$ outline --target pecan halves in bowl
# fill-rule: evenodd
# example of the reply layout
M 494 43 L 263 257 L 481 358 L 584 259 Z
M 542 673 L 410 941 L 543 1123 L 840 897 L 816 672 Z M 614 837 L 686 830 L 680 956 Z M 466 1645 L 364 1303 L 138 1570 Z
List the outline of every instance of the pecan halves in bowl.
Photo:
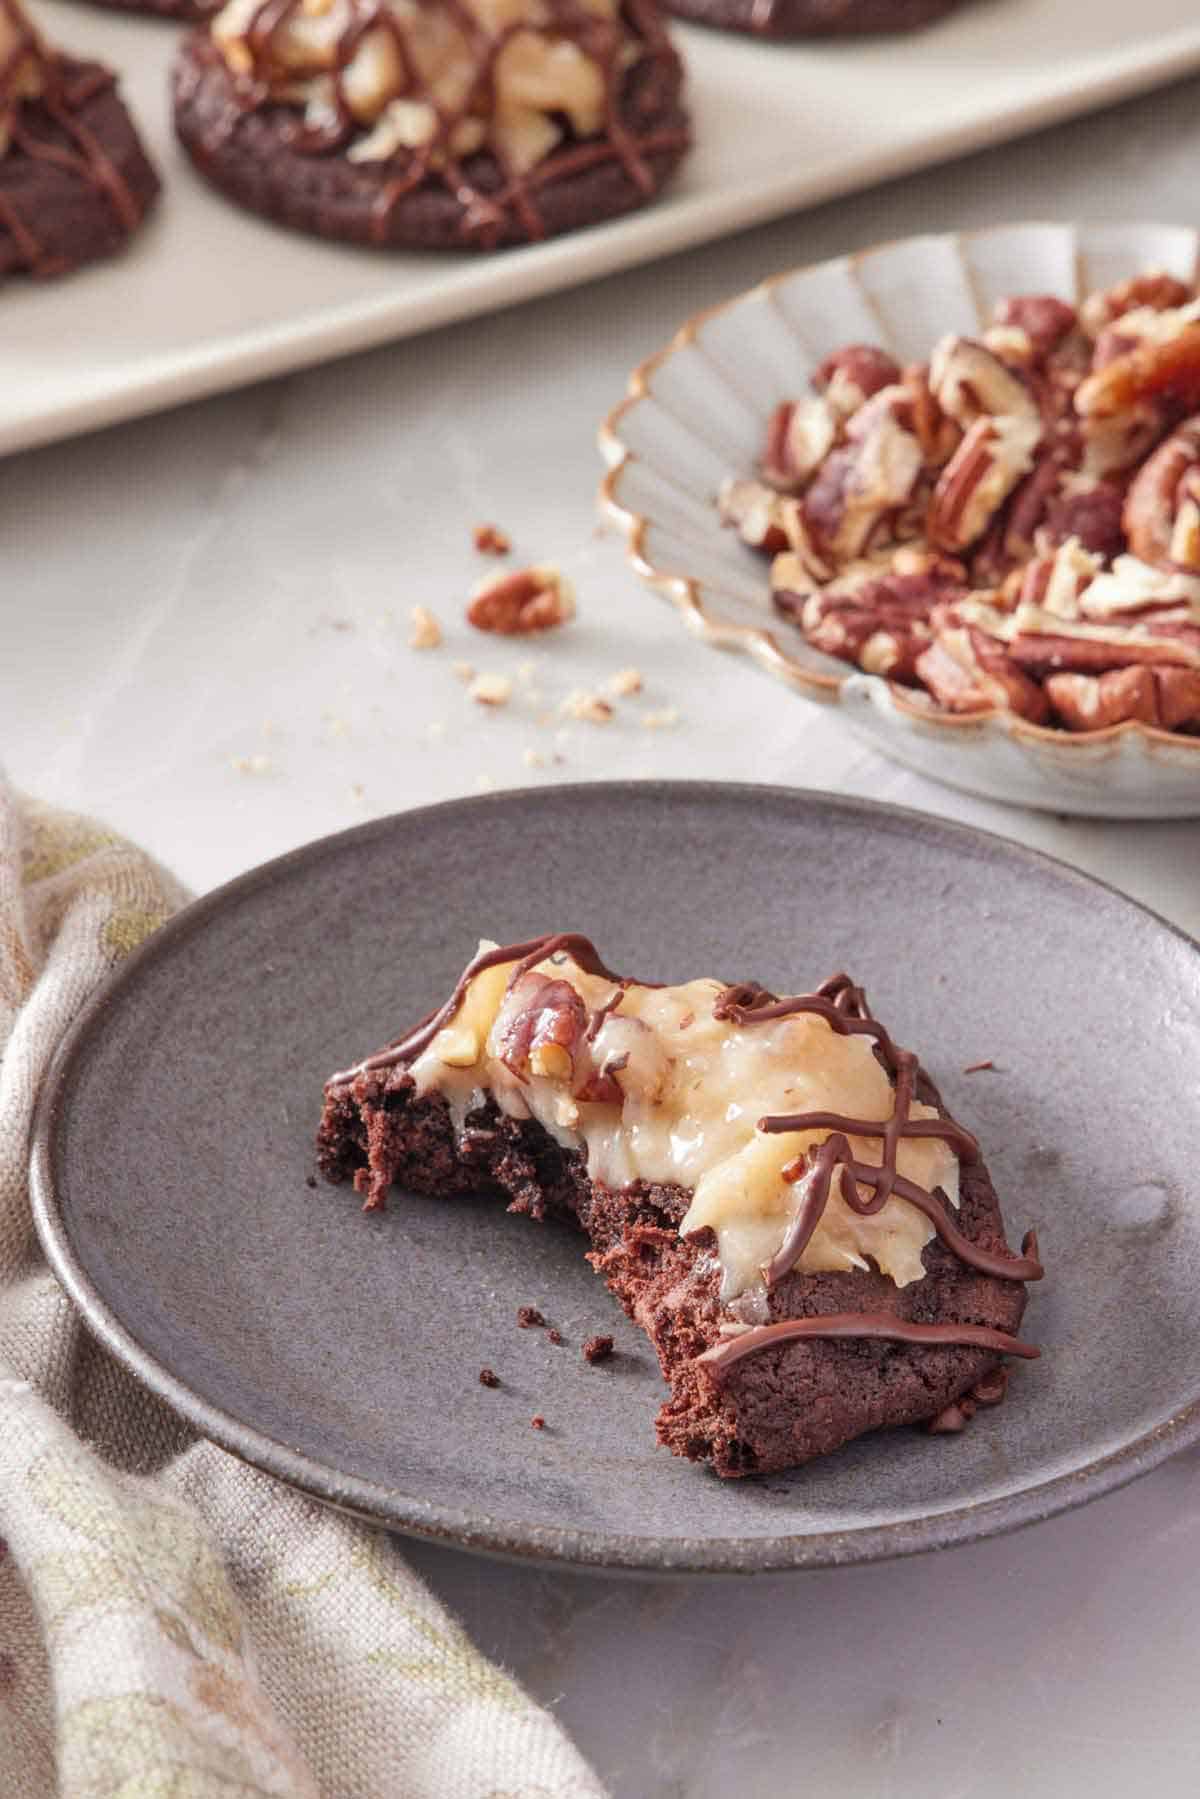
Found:
M 776 603 L 780 611 L 798 620 L 808 641 L 825 653 L 854 662 L 866 672 L 910 682 L 917 678 L 918 659 L 932 638 L 931 616 L 936 607 L 963 596 L 966 588 L 952 576 L 924 573 L 916 574 L 888 574 L 870 579 L 851 590 L 828 588 L 796 600 L 786 593 L 776 593 Z
M 1200 418 L 1190 419 L 1147 460 L 1129 486 L 1121 521 L 1132 552 L 1143 561 L 1161 567 L 1200 572 Z
M 917 675 L 944 710 L 959 714 L 988 711 L 996 708 L 1014 713 L 1031 722 L 1041 724 L 1048 720 L 1050 708 L 1040 687 L 1019 669 L 1006 652 L 1004 646 L 975 626 L 946 625 L 916 661 Z
M 1094 731 L 1132 720 L 1168 731 L 1200 729 L 1200 671 L 1162 666 L 1133 666 L 1110 670 L 1100 675 L 1064 672 L 1048 676 L 1044 689 L 1059 721 L 1071 732 Z

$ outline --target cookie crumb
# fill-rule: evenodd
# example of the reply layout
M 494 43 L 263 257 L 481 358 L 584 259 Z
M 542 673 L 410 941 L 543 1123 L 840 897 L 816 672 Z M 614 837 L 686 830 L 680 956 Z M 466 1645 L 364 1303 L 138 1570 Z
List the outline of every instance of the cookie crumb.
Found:
M 480 704 L 498 708 L 506 705 L 511 697 L 513 685 L 511 678 L 505 675 L 484 673 L 478 676 L 472 681 L 468 691 L 471 698 Z
M 518 1326 L 523 1329 L 543 1326 L 546 1322 L 543 1313 L 537 1308 L 530 1305 L 523 1305 L 517 1309 L 516 1317 Z
M 408 639 L 408 645 L 411 649 L 420 650 L 432 649 L 440 646 L 443 640 L 442 629 L 435 615 L 424 606 L 414 605 L 410 613 L 410 633 Z
M 478 1378 L 481 1385 L 487 1388 L 498 1388 L 501 1384 L 498 1375 L 489 1367 L 484 1367 L 480 1370 Z
M 585 1342 L 582 1348 L 583 1358 L 590 1364 L 601 1362 L 611 1357 L 614 1350 L 614 1338 L 610 1335 L 594 1335 Z
M 313 1190 L 317 1189 L 318 1183 L 316 1177 L 310 1174 L 306 1179 L 305 1183 L 307 1187 Z
M 612 676 L 608 684 L 611 691 L 622 698 L 641 692 L 643 685 L 643 678 L 639 669 L 635 667 L 629 667 L 619 671 Z
M 473 532 L 473 541 L 475 549 L 480 553 L 501 556 L 507 555 L 511 548 L 511 542 L 508 536 L 498 527 L 490 523 L 475 525 Z
M 995 1067 L 994 1061 L 989 1058 L 978 1061 L 966 1066 L 963 1070 L 963 1074 L 970 1074 L 985 1071 L 994 1071 Z
M 551 1327 L 546 1334 L 550 1343 L 560 1347 L 564 1342 L 563 1334 L 556 1328 Z
M 610 722 L 615 714 L 612 703 L 599 694 L 575 689 L 562 703 L 561 710 L 565 715 L 578 720 L 595 724 L 604 724 Z
M 644 729 L 655 730 L 670 728 L 676 725 L 681 718 L 678 709 L 674 707 L 668 707 L 657 711 L 648 712 L 643 715 L 640 722 Z
M 234 756 L 230 758 L 230 765 L 235 773 L 259 776 L 271 772 L 273 764 L 270 758 L 262 753 L 248 756 Z
M 534 1430 L 543 1431 L 546 1427 L 546 1421 L 543 1415 L 539 1414 L 535 1414 L 531 1419 L 531 1425 Z

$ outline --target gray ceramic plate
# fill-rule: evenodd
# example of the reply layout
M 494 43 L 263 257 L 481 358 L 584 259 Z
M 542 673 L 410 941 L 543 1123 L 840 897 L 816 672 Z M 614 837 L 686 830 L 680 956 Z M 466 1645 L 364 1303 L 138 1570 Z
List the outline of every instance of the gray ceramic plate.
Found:
M 36 1128 L 34 1179 L 39 1228 L 52 1263 L 101 1340 L 210 1438 L 321 1497 L 407 1531 L 495 1554 L 623 1569 L 742 1571 L 858 1562 L 967 1540 L 1050 1515 L 1122 1483 L 1200 1435 L 1199 955 L 1191 942 L 1134 904 L 1067 868 L 998 839 L 917 814 L 804 792 L 704 784 L 604 785 L 492 796 L 403 814 L 306 847 L 208 896 L 162 929 L 90 1006 L 61 1051 Z M 955 1111 L 982 1136 L 1013 1235 L 1037 1225 L 1049 1271 L 1025 1322 L 1044 1359 L 1015 1369 L 1010 1401 L 957 1438 L 885 1433 L 788 1476 L 726 1484 L 656 1447 L 652 1421 L 663 1391 L 648 1345 L 619 1315 L 566 1227 L 534 1225 L 483 1201 L 453 1206 L 398 1196 L 386 1215 L 364 1216 L 349 1190 L 308 1186 L 323 1077 L 394 1034 L 445 992 L 482 933 L 510 941 L 559 926 L 589 931 L 612 964 L 662 979 L 744 974 L 793 990 L 850 967 L 900 1040 L 919 1047 Z M 564 1348 L 514 1324 L 518 1305 L 536 1303 L 569 1339 Z M 577 1346 L 595 1330 L 614 1331 L 620 1355 L 589 1368 Z M 498 1392 L 477 1383 L 485 1363 L 503 1377 Z

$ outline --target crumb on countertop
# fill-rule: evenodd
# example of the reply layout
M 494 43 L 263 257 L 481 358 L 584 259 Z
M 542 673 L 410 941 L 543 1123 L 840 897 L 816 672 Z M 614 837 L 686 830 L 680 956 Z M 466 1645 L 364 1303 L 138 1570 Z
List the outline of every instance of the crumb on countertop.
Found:
M 640 692 L 643 686 L 643 678 L 640 671 L 635 667 L 627 667 L 614 674 L 610 679 L 608 684 L 611 692 L 621 697 L 625 697 Z
M 516 1316 L 518 1326 L 523 1329 L 542 1326 L 546 1323 L 543 1313 L 536 1307 L 531 1305 L 523 1305 L 518 1308 Z
M 482 1367 L 478 1376 L 480 1384 L 487 1388 L 497 1388 L 501 1384 L 498 1375 L 489 1367 Z
M 552 1327 L 546 1332 L 550 1343 L 560 1347 L 564 1342 L 564 1337 L 559 1329 Z
M 533 1429 L 540 1431 L 546 1429 L 546 1421 L 543 1415 L 539 1414 L 535 1414 L 531 1419 L 531 1425 Z
M 511 542 L 507 534 L 494 524 L 482 523 L 473 528 L 473 541 L 475 549 L 481 553 L 500 556 L 507 555 L 511 548 Z
M 669 728 L 677 724 L 680 719 L 680 713 L 676 707 L 668 707 L 655 711 L 651 711 L 642 715 L 640 722 L 643 728 L 653 730 Z
M 414 605 L 410 612 L 410 633 L 408 639 L 408 646 L 415 650 L 425 650 L 439 647 L 444 639 L 439 621 L 433 613 L 422 605 Z
M 562 701 L 560 709 L 564 715 L 587 723 L 602 724 L 610 722 L 615 714 L 611 702 L 598 693 L 575 689 Z
M 614 1338 L 610 1335 L 601 1335 L 597 1334 L 587 1339 L 582 1348 L 582 1355 L 587 1362 L 593 1364 L 606 1360 L 612 1356 L 614 1349 Z
M 511 678 L 505 675 L 496 673 L 483 673 L 474 678 L 468 690 L 471 698 L 480 704 L 497 708 L 508 704 L 512 694 L 513 684 Z
M 995 1071 L 995 1066 L 994 1061 L 989 1058 L 972 1063 L 966 1066 L 963 1070 L 963 1074 L 971 1074 L 976 1072 L 989 1071 Z

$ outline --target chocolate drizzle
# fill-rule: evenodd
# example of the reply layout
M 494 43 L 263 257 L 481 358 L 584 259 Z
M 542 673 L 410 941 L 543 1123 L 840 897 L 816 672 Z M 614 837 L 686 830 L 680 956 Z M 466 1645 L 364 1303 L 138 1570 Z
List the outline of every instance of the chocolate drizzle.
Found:
M 998 1329 L 966 1323 L 921 1324 L 891 1314 L 864 1312 L 826 1314 L 792 1319 L 738 1331 L 697 1356 L 696 1363 L 720 1385 L 731 1367 L 746 1356 L 772 1346 L 808 1338 L 829 1339 L 880 1339 L 918 1345 L 972 1346 L 1029 1359 L 1039 1358 L 1040 1349 Z
M 0 172 L 6 157 L 17 151 L 32 161 L 55 165 L 94 188 L 110 207 L 123 233 L 129 235 L 142 220 L 143 206 L 102 144 L 78 115 L 90 99 L 115 83 L 113 73 L 96 64 L 74 64 L 47 49 L 14 0 L 0 0 L 0 16 L 10 28 L 15 44 L 0 65 L 0 119 L 8 122 L 9 144 L 0 154 Z M 15 251 L 17 266 L 41 278 L 61 274 L 73 265 L 67 258 L 53 254 L 40 239 L 34 222 L 23 214 L 0 180 L 0 232 L 6 233 Z M 31 64 L 36 68 L 40 90 L 33 96 L 22 92 L 22 76 Z M 39 128 L 47 121 L 67 140 L 64 144 Z
M 317 155 L 343 150 L 362 128 L 347 97 L 347 72 L 363 40 L 374 31 L 386 32 L 395 50 L 404 83 L 394 97 L 429 105 L 435 124 L 427 142 L 380 159 L 378 167 L 396 166 L 395 178 L 382 185 L 372 213 L 371 235 L 378 244 L 388 242 L 390 219 L 402 200 L 430 182 L 440 183 L 461 205 L 460 237 L 487 247 L 502 241 L 515 225 L 526 240 L 542 239 L 547 229 L 536 199 L 539 188 L 608 162 L 618 162 L 636 192 L 648 199 L 657 185 L 649 159 L 659 152 L 678 152 L 688 146 L 689 133 L 681 117 L 639 128 L 629 113 L 652 115 L 658 90 L 667 93 L 677 80 L 678 60 L 652 0 L 621 0 L 616 18 L 601 18 L 578 0 L 542 0 L 537 20 L 520 18 L 492 32 L 463 0 L 417 0 L 418 6 L 444 11 L 465 41 L 472 68 L 461 98 L 452 106 L 439 99 L 423 76 L 408 35 L 410 25 L 384 0 L 355 0 L 351 23 L 334 46 L 332 118 L 318 129 L 298 121 L 288 140 L 297 153 Z M 566 141 L 525 172 L 513 167 L 498 144 L 492 124 L 497 112 L 497 64 L 503 50 L 517 35 L 533 30 L 557 41 L 571 42 L 596 65 L 603 83 L 603 123 L 599 135 Z M 236 108 L 220 127 L 217 142 L 235 129 L 239 113 L 276 103 L 272 79 L 296 75 L 280 65 L 271 41 L 299 10 L 303 0 L 264 0 L 252 18 L 243 40 L 252 62 L 248 75 L 235 77 Z M 453 149 L 456 131 L 470 119 L 484 125 L 484 145 L 464 154 Z M 625 108 L 631 67 L 646 71 L 655 92 L 647 92 L 643 106 Z M 625 56 L 631 42 L 637 49 L 632 65 Z

